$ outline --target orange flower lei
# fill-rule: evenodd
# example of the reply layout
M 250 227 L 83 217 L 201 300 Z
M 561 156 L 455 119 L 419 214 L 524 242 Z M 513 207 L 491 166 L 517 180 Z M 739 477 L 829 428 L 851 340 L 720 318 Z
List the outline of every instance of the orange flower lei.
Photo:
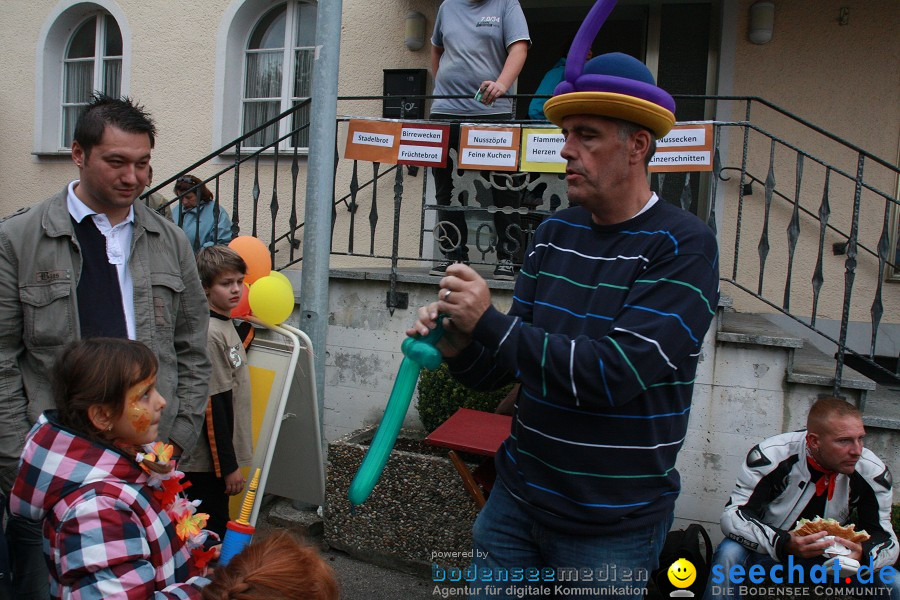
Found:
M 148 476 L 147 485 L 153 489 L 153 495 L 159 502 L 174 524 L 177 535 L 191 551 L 195 567 L 202 570 L 215 553 L 214 549 L 204 551 L 203 546 L 210 535 L 218 540 L 218 535 L 211 531 L 204 529 L 209 518 L 209 514 L 197 512 L 200 500 L 190 501 L 181 494 L 192 484 L 183 480 L 185 474 L 176 470 L 172 461 L 174 446 L 160 442 L 143 446 L 144 452 L 138 452 L 135 457 L 136 461 Z M 159 473 L 146 466 L 147 461 L 163 465 L 171 464 L 172 468 L 168 473 Z

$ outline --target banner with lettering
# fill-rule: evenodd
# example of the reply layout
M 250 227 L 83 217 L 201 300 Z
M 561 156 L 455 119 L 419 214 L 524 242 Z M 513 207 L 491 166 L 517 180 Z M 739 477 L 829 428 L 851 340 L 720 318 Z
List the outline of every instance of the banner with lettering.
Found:
M 446 167 L 450 125 L 442 125 L 434 123 L 402 123 L 397 163 L 403 164 L 438 167 Z
M 564 173 L 566 168 L 566 161 L 560 153 L 565 142 L 561 128 L 522 128 L 522 143 L 520 171 L 527 172 Z
M 685 124 L 676 124 L 666 136 L 657 141 L 657 151 L 651 161 L 649 167 L 649 172 L 679 172 L 712 171 L 713 127 L 711 123 L 689 123 Z
M 517 126 L 501 127 L 489 127 L 469 125 L 462 125 L 460 129 L 459 168 L 464 169 L 481 169 L 499 171 L 517 171 L 519 155 L 521 129 Z
M 347 139 L 345 149 L 345 158 L 355 160 L 393 164 L 397 164 L 398 151 L 402 126 L 401 122 L 355 119 L 349 121 Z

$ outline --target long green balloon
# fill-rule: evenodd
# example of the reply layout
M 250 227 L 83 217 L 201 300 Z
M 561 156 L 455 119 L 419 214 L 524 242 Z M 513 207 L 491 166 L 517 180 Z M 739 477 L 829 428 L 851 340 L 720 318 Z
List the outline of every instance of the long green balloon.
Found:
M 406 338 L 401 347 L 404 356 L 382 419 L 370 446 L 348 490 L 348 498 L 353 505 L 360 505 L 367 499 L 381 475 L 390 453 L 393 448 L 411 401 L 421 369 L 433 370 L 439 367 L 443 359 L 435 345 L 444 333 L 439 318 L 437 327 L 424 338 Z

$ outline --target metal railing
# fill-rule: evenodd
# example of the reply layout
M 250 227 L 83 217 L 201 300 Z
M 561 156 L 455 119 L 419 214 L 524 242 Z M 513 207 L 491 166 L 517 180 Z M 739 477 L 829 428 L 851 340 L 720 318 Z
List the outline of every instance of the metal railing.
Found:
M 731 273 L 721 273 L 721 279 L 810 329 L 836 346 L 833 392 L 839 395 L 846 355 L 854 355 L 874 373 L 900 383 L 900 366 L 893 372 L 876 362 L 876 344 L 884 312 L 886 275 L 889 268 L 896 274 L 898 266 L 889 249 L 894 223 L 900 214 L 900 206 L 896 193 L 887 191 L 886 185 L 897 188 L 898 167 L 829 132 L 763 99 L 755 97 L 717 97 L 718 102 L 731 101 L 743 104 L 743 121 L 716 123 L 716 129 L 735 128 L 742 132 L 741 167 L 722 166 L 718 159 L 720 149 L 716 147 L 716 181 L 727 182 L 731 171 L 739 174 Z M 746 219 L 749 192 L 755 184 L 763 188 L 762 218 L 755 238 L 757 267 L 746 269 Z M 848 334 L 853 308 L 868 303 L 871 334 L 868 352 L 855 349 L 848 344 Z M 778 122 L 787 129 L 802 129 L 802 138 L 814 133 L 824 141 L 815 144 L 816 153 L 808 152 L 755 120 Z M 818 325 L 819 306 L 830 293 L 841 297 L 838 335 Z M 790 212 L 783 242 L 786 257 L 769 256 L 776 238 L 772 230 L 773 212 L 779 204 Z M 808 276 L 809 316 L 792 309 L 792 303 L 803 299 L 805 293 L 793 286 L 801 273 Z M 815 248 L 814 266 L 808 270 L 799 265 L 798 248 L 804 231 L 814 243 L 804 244 L 803 249 Z M 781 270 L 784 280 L 776 286 L 766 285 L 767 268 L 774 258 L 786 259 L 786 264 Z M 835 256 L 844 254 L 843 277 L 835 277 L 834 268 L 829 273 L 826 247 L 829 239 Z M 751 165 L 754 157 L 750 147 L 754 141 L 768 149 L 768 158 Z M 857 276 L 864 265 L 872 288 L 855 287 Z M 789 194 L 776 186 L 781 175 L 788 179 Z M 823 158 L 824 153 L 850 164 L 849 168 Z M 899 297 L 895 292 L 887 297 L 895 311 Z M 811 179 L 804 173 L 813 167 L 818 171 Z M 793 169 L 793 174 L 784 174 L 785 167 Z M 755 169 L 762 166 L 765 170 L 765 176 Z
M 896 314 L 898 294 L 885 294 L 885 273 L 900 270 L 889 251 L 893 222 L 900 212 L 895 192 L 898 167 L 765 100 L 755 97 L 679 96 L 675 98 L 702 100 L 739 111 L 738 119 L 713 121 L 715 133 L 713 176 L 691 173 L 653 174 L 650 186 L 665 199 L 698 213 L 718 235 L 721 248 L 729 250 L 730 269 L 722 267 L 721 280 L 823 336 L 837 347 L 834 392 L 840 393 L 845 354 L 853 354 L 886 376 L 900 377 L 876 362 L 876 344 L 886 299 Z M 475 227 L 472 248 L 476 264 L 491 264 L 502 234 L 516 253 L 526 245 L 541 219 L 567 204 L 563 177 L 553 174 L 511 174 L 486 179 L 476 171 L 458 171 L 454 176 L 454 198 L 450 206 L 436 206 L 423 168 L 343 160 L 335 148 L 336 187 L 341 190 L 332 201 L 332 256 L 389 268 L 388 309 L 398 306 L 397 275 L 403 269 L 426 269 L 441 252 L 452 253 L 453 247 L 434 243 L 435 233 L 451 231 L 452 225 L 436 218 L 435 211 L 462 211 Z M 210 173 L 201 179 L 214 190 L 215 211 L 223 197 L 231 198 L 232 236 L 244 231 L 268 242 L 274 268 L 285 268 L 300 262 L 302 192 L 297 193 L 305 151 L 289 144 L 309 125 L 295 118 L 299 111 L 309 111 L 305 101 L 252 130 L 160 183 L 148 193 L 163 189 L 183 175 L 199 170 Z M 869 323 L 872 332 L 868 351 L 853 350 L 847 342 L 851 315 Z M 498 209 L 491 204 L 490 191 L 501 186 L 522 193 L 520 206 Z M 800 137 L 821 136 L 815 154 L 772 132 L 784 129 Z M 266 147 L 243 148 L 247 140 L 269 127 L 280 132 Z M 496 232 L 489 218 L 498 210 L 519 218 L 506 232 Z M 835 335 L 816 320 L 825 299 L 840 328 Z M 835 275 L 835 259 L 825 254 L 828 245 L 845 254 L 842 278 Z M 341 96 L 338 102 L 383 102 L 383 96 Z M 783 240 L 772 232 L 774 222 L 788 222 Z M 872 290 L 854 286 L 861 267 Z M 809 289 L 800 288 L 796 282 L 805 273 L 809 278 Z M 869 319 L 859 318 L 859 305 L 869 305 Z M 409 100 L 432 99 L 439 96 L 409 96 Z M 751 192 L 760 186 L 764 193 L 761 200 Z M 809 315 L 801 314 L 797 306 L 811 307 Z M 722 164 L 722 155 L 741 159 Z M 348 118 L 341 117 L 335 127 L 343 128 Z M 417 236 L 403 235 L 414 225 Z M 385 178 L 391 187 L 385 201 Z M 775 271 L 784 283 L 774 284 Z M 401 112 L 410 104 L 401 98 Z M 849 201 L 834 202 L 849 193 Z M 537 126 L 538 122 L 509 120 Z M 241 228 L 249 218 L 249 232 Z M 250 184 L 245 169 L 252 168 Z

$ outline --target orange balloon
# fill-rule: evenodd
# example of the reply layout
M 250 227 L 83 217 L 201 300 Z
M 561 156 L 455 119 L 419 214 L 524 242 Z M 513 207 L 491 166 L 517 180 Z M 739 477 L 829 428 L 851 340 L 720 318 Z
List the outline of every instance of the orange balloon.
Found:
M 243 286 L 242 295 L 239 303 L 231 312 L 230 316 L 233 318 L 241 318 L 251 314 L 251 310 L 249 302 L 249 293 L 250 289 L 246 282 Z
M 247 272 L 244 280 L 246 284 L 250 285 L 258 279 L 269 275 L 272 266 L 271 259 L 267 246 L 257 238 L 250 236 L 240 236 L 235 238 L 229 243 L 229 247 L 239 254 L 243 259 L 247 265 Z

